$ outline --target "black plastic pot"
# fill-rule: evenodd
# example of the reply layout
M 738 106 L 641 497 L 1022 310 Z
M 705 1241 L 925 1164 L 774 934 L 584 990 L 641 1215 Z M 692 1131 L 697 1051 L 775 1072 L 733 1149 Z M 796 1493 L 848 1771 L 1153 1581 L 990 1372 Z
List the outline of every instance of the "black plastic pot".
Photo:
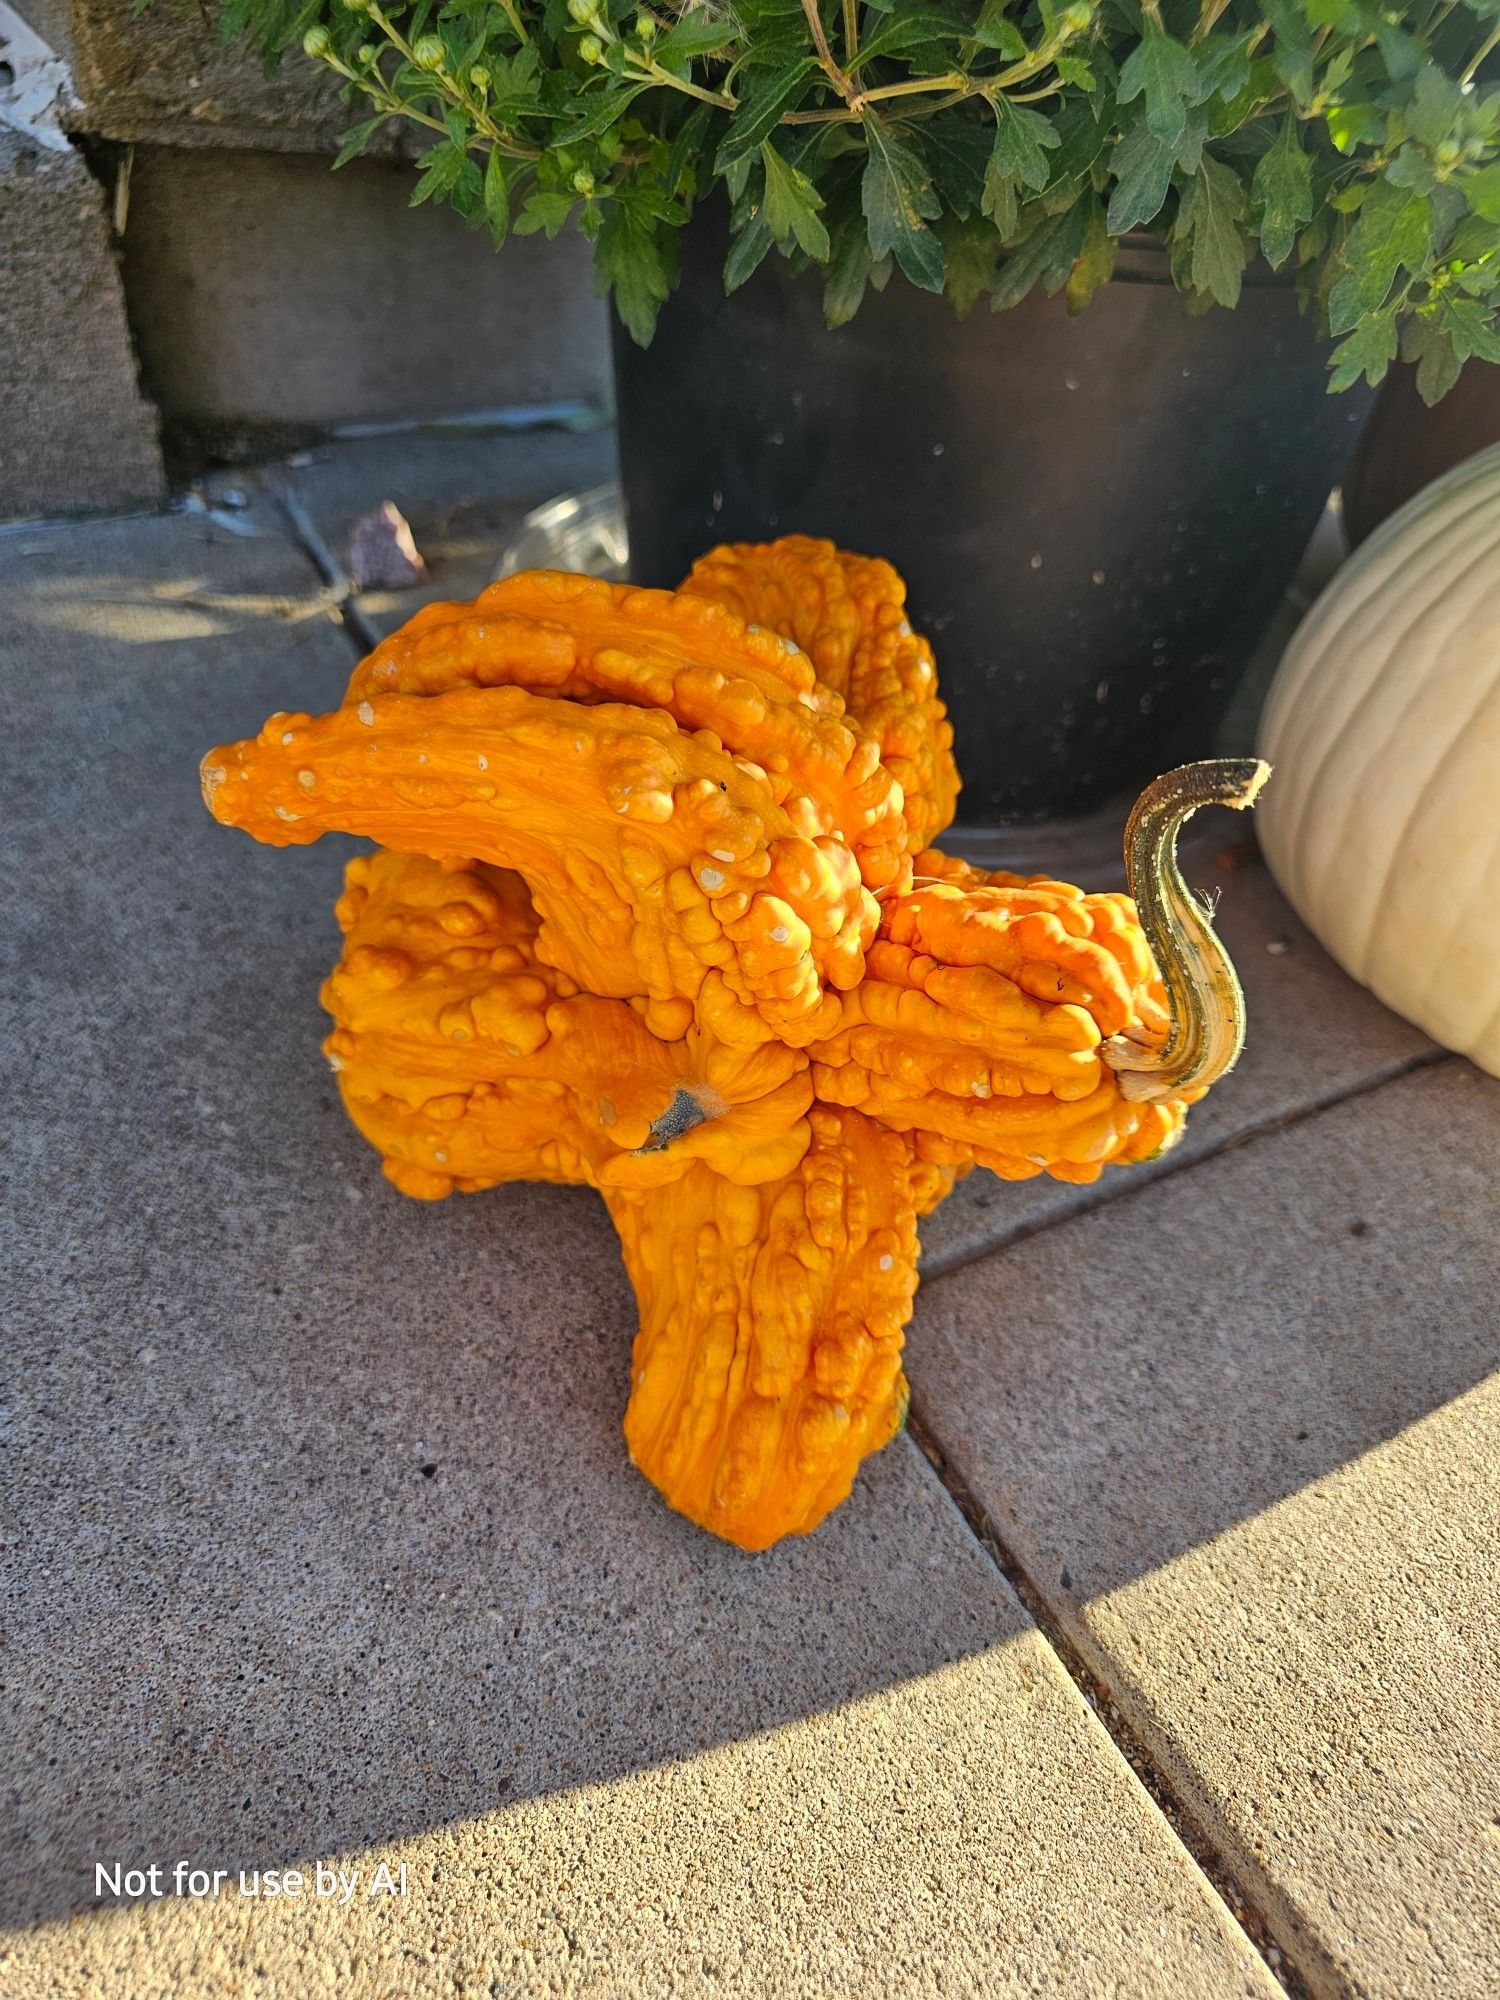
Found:
M 1154 243 L 1123 246 L 1115 279 L 1078 318 L 1039 294 L 1011 312 L 957 317 L 949 304 L 895 279 L 836 334 L 823 325 L 820 281 L 773 255 L 737 294 L 723 295 L 724 227 L 711 213 L 684 232 L 682 281 L 646 351 L 616 329 L 615 360 L 632 575 L 644 584 L 673 584 L 713 542 L 807 531 L 892 560 L 908 579 L 914 622 L 934 640 L 966 787 L 959 817 L 972 825 L 1020 815 L 1080 810 L 1212 745 L 1213 732 L 1356 441 L 1369 396 L 1326 394 L 1326 357 L 1286 284 L 1249 281 L 1237 310 L 1189 316 Z

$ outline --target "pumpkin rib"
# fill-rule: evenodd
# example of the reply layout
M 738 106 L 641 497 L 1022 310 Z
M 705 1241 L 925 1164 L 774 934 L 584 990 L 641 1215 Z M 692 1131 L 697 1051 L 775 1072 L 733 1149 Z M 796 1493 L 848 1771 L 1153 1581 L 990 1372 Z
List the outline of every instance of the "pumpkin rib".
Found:
M 1367 966 L 1373 934 L 1380 921 L 1385 895 L 1400 859 L 1401 848 L 1426 804 L 1440 788 L 1446 765 L 1463 745 L 1486 706 L 1497 697 L 1494 687 L 1482 690 L 1472 709 L 1460 720 L 1440 754 L 1427 773 L 1381 861 L 1378 877 L 1373 877 L 1368 922 L 1358 949 L 1353 955 L 1361 967 Z M 1412 706 L 1419 697 L 1415 691 L 1404 708 L 1391 737 L 1393 741 L 1402 737 Z M 1366 973 L 1362 970 L 1356 976 L 1364 979 Z
M 1369 596 L 1344 606 L 1341 591 L 1332 603 L 1342 620 L 1326 633 L 1314 626 L 1305 657 L 1299 644 L 1297 655 L 1303 684 L 1315 686 L 1319 678 L 1327 680 L 1326 705 L 1332 716 L 1318 714 L 1316 704 L 1302 725 L 1311 733 L 1324 730 L 1330 757 L 1343 735 L 1376 692 L 1380 677 L 1399 668 L 1400 641 L 1442 601 L 1447 583 L 1437 578 L 1432 596 L 1407 615 L 1405 624 L 1391 639 L 1376 601 L 1386 582 L 1372 552 L 1378 539 L 1374 536 L 1351 560 L 1351 592 L 1357 592 L 1366 575 L 1372 580 Z M 1353 629 L 1366 611 L 1375 625 L 1375 636 L 1386 649 L 1375 683 L 1358 685 L 1354 676 L 1341 676 L 1335 684 L 1321 666 L 1331 650 L 1362 654 L 1361 635 Z M 1311 837 L 1304 818 L 1318 801 L 1327 759 L 1320 767 L 1288 774 L 1288 795 L 1277 799 L 1278 811 L 1290 815 L 1292 839 L 1300 843 Z M 1284 698 L 1273 687 L 1261 728 L 1266 757 L 1275 766 L 1282 702 L 1297 703 L 1296 676 L 1289 678 Z M 1479 533 L 1488 496 L 1483 493 L 1461 522 L 1474 522 Z M 1438 521 L 1431 536 L 1411 553 L 1418 558 L 1434 543 L 1444 540 L 1444 525 Z M 1321 653 L 1314 641 L 1324 640 Z M 1420 507 L 1420 498 L 1409 505 Z
M 1366 715 L 1385 687 L 1400 681 L 1409 670 L 1409 643 L 1414 632 L 1430 621 L 1436 605 L 1450 601 L 1454 591 L 1469 578 L 1482 578 L 1490 564 L 1492 551 L 1486 546 L 1461 564 L 1456 577 L 1443 576 L 1443 586 L 1411 613 L 1395 634 L 1381 641 L 1388 648 L 1374 678 L 1352 700 L 1352 705 L 1330 733 L 1316 769 L 1304 784 L 1304 806 L 1298 822 L 1297 840 L 1307 842 L 1318 839 L 1317 829 L 1307 824 L 1307 813 L 1330 809 L 1330 775 L 1357 715 Z M 1352 784 L 1346 788 L 1337 818 L 1322 836 L 1336 843 L 1348 838 L 1350 819 L 1360 806 L 1360 788 Z M 1346 938 L 1350 911 L 1342 907 L 1337 913 L 1316 909 L 1315 922 L 1320 929 L 1337 928 Z M 1414 691 L 1389 723 L 1387 738 L 1393 742 L 1403 734 L 1411 701 L 1419 697 Z M 1352 958 L 1359 960 L 1351 937 L 1347 947 Z M 1431 645 L 1443 643 L 1434 632 Z
M 1500 1017 L 1500 997 L 1488 1018 L 1467 1029 L 1453 1016 L 1452 1009 L 1464 996 L 1467 983 L 1448 955 L 1433 954 L 1424 967 L 1425 978 L 1410 992 L 1411 1019 L 1465 1056 L 1485 1046 L 1487 1026 Z M 1476 846 L 1465 858 L 1471 876 L 1467 902 L 1455 902 L 1454 860 L 1446 854 L 1443 888 L 1454 933 L 1458 936 L 1487 934 L 1493 922 L 1494 881 L 1500 877 L 1500 814 L 1498 810 L 1493 837 L 1487 849 Z M 1451 784 L 1451 767 L 1458 754 L 1473 749 L 1475 734 L 1487 706 L 1494 704 L 1497 712 L 1491 727 L 1495 740 L 1500 742 L 1500 686 L 1499 682 L 1488 691 L 1463 731 L 1456 733 L 1443 758 L 1443 770 Z M 1401 860 L 1398 847 L 1386 872 L 1376 910 L 1387 927 L 1396 921 L 1398 913 L 1387 907 L 1390 886 Z M 1425 812 L 1443 788 L 1437 771 L 1423 788 L 1421 806 Z M 1409 845 L 1421 825 L 1418 811 L 1412 811 L 1403 829 L 1402 842 Z M 1386 941 L 1372 933 L 1365 956 L 1380 961 Z M 1443 1034 L 1428 1026 L 1442 1015 Z
M 1368 598 L 1359 595 L 1361 585 L 1369 578 L 1372 596 L 1381 583 L 1380 570 L 1388 549 L 1399 540 L 1407 521 L 1424 515 L 1428 494 L 1424 491 L 1382 524 L 1344 563 L 1338 573 L 1346 588 L 1333 596 L 1324 591 L 1305 615 L 1298 629 L 1298 646 L 1294 669 L 1283 684 L 1279 670 L 1268 696 L 1263 725 L 1269 732 L 1283 706 L 1299 699 L 1306 684 L 1321 673 L 1317 643 L 1329 637 L 1327 626 L 1341 619 L 1332 636 L 1342 639 L 1347 636 L 1347 623 L 1368 607 Z M 1441 521 L 1434 519 L 1428 539 L 1408 553 L 1420 557 L 1446 532 Z M 1477 470 L 1490 453 L 1486 452 L 1464 465 L 1465 484 L 1470 483 L 1471 466 Z M 1486 500 L 1482 494 L 1464 520 L 1481 510 Z M 1500 465 L 1500 448 L 1496 448 L 1496 463 Z
M 1500 446 L 1432 484 L 1390 520 L 1331 582 L 1290 643 L 1266 703 L 1260 742 L 1279 770 L 1259 831 L 1266 860 L 1291 903 L 1342 966 L 1434 1039 L 1500 1074 L 1500 944 L 1491 918 L 1494 876 L 1500 861 L 1500 581 Z

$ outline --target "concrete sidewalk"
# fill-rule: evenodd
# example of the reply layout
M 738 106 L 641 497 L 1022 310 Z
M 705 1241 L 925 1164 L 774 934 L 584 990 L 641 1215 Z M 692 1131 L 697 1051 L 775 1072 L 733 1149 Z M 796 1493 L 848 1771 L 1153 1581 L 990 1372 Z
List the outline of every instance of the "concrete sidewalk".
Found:
M 1429 1045 L 1338 975 L 1238 848 L 1221 910 L 1252 999 L 1251 1050 L 1167 1161 L 1082 1190 L 972 1178 L 928 1226 L 928 1279 L 909 1340 L 915 1419 L 816 1536 L 749 1559 L 674 1517 L 630 1468 L 619 1432 L 634 1315 L 612 1232 L 589 1194 L 524 1186 L 426 1208 L 397 1197 L 337 1108 L 317 1046 L 344 842 L 272 853 L 213 825 L 198 801 L 197 756 L 281 707 L 330 706 L 355 655 L 330 583 L 273 499 L 244 481 L 243 506 L 0 536 L 5 620 L 8 1295 L 0 1989 L 8 1996 L 706 1994 L 1189 1996 L 1308 1994 L 1468 2000 L 1500 1990 L 1495 1888 L 1497 1085 Z M 464 591 L 524 506 L 602 472 L 607 439 L 370 447 L 283 474 L 320 538 L 336 550 L 353 513 L 392 496 L 410 513 L 442 594 Z M 95 1870 L 176 1866 L 226 1871 L 218 1895 L 98 1895 Z M 360 1871 L 349 1895 L 317 1895 L 317 1865 Z M 303 1894 L 270 1899 L 265 1870 L 301 1869 Z M 355 607 L 374 622 L 409 614 L 411 600 Z

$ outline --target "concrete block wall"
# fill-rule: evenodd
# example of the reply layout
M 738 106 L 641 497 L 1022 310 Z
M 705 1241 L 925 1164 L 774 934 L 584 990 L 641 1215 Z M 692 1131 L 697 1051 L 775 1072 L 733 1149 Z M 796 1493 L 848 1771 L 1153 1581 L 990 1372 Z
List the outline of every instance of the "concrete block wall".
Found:
M 187 0 L 158 0 L 139 13 L 131 0 L 10 0 L 71 68 L 74 98 L 63 117 L 76 149 L 50 154 L 10 133 L 0 154 L 0 379 L 26 392 L 10 402 L 0 468 L 0 518 L 153 501 L 164 490 L 155 414 L 174 436 L 279 437 L 286 428 L 452 413 L 534 401 L 609 399 L 607 324 L 581 240 L 512 242 L 501 254 L 449 212 L 409 209 L 411 144 L 330 174 L 330 158 L 351 119 L 309 63 L 289 55 L 272 75 L 246 45 L 221 41 L 213 15 Z M 118 178 L 128 171 L 128 200 L 115 200 Z M 68 228 L 56 218 L 66 188 Z
M 131 0 L 19 0 L 21 11 L 36 7 L 67 16 L 82 129 L 113 140 L 309 151 L 335 149 L 348 122 L 328 74 L 291 51 L 270 74 L 248 43 L 221 38 L 215 4 L 200 8 L 195 0 L 155 0 L 138 11 Z
M 158 503 L 165 493 L 156 417 L 138 387 L 120 280 L 97 185 L 77 153 L 41 147 L 0 125 L 0 408 L 0 518 L 40 516 L 83 509 Z
M 135 150 L 123 251 L 125 284 L 147 389 L 169 419 L 320 425 L 393 416 L 426 416 L 560 398 L 602 399 L 608 394 L 607 341 L 585 245 L 536 237 L 512 241 L 500 252 L 447 208 L 410 208 L 411 167 L 399 162 L 360 159 L 331 175 L 326 156 L 139 146 Z

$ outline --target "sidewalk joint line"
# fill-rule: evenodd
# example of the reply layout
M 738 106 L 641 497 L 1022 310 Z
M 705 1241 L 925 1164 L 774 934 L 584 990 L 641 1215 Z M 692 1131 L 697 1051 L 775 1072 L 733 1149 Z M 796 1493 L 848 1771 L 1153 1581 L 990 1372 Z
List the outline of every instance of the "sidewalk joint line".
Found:
M 985 1554 L 1013 1590 L 1062 1669 L 1231 1918 L 1290 2000 L 1353 2000 L 1353 1991 L 1328 1962 L 1320 1963 L 1316 1983 L 1297 1962 L 1294 1952 L 1243 1886 L 1221 1850 L 1161 1772 L 1137 1731 L 1123 1716 L 1112 1687 L 1090 1665 L 1030 1575 L 1023 1560 L 1001 1534 L 989 1512 L 944 1452 L 914 1394 L 905 1428 Z
M 1134 1727 L 1124 1718 L 1109 1684 L 1094 1671 L 1018 1555 L 947 1454 L 920 1398 L 913 1394 L 905 1427 L 977 1542 L 1014 1591 L 1065 1672 L 1235 1922 L 1292 2000 L 1344 2000 L 1351 1990 L 1323 1954 L 1308 1946 L 1319 1962 L 1315 1982 L 1238 1879 L 1220 1849 L 1160 1771 Z M 1056 1215 L 1019 1226 L 1007 1236 L 959 1253 L 922 1272 L 924 1283 L 945 1276 L 1123 1199 L 1147 1193 L 1166 1179 L 1201 1166 L 1245 1145 L 1274 1135 L 1419 1072 L 1460 1058 L 1437 1046 L 1283 1115 L 1246 1128 L 1205 1153 L 1171 1163 L 1150 1179 Z
M 1018 1224 L 1007 1233 L 936 1255 L 921 1265 L 920 1276 L 924 1286 L 1014 1247 L 1050 1229 L 1062 1227 L 1117 1203 L 1143 1194 L 1166 1181 L 1214 1162 L 1240 1147 L 1276 1135 L 1346 1103 L 1350 1103 L 1426 1069 L 1461 1060 L 1453 1051 L 1433 1046 L 1342 1089 L 1314 1099 L 1292 1111 L 1244 1127 L 1202 1153 L 1168 1155 L 1162 1165 L 1148 1177 L 1122 1184 L 1119 1180 L 1101 1179 L 1094 1195 L 1062 1211 Z

